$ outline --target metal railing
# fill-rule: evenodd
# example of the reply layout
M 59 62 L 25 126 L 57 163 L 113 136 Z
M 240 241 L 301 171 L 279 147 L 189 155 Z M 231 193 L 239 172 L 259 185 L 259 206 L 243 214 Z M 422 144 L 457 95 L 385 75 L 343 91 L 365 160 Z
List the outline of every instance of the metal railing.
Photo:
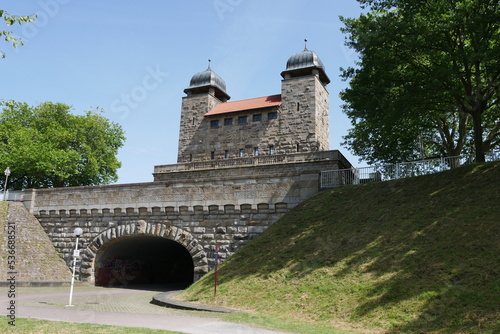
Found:
M 385 181 L 435 173 L 447 170 L 474 162 L 473 156 L 456 156 L 454 157 L 445 157 L 392 164 L 377 165 L 368 167 L 354 168 L 324 171 L 321 172 L 320 179 L 320 185 L 321 189 L 331 188 L 348 185 L 354 185 L 380 181 Z M 486 161 L 496 161 L 500 160 L 500 151 L 494 151 L 486 154 Z

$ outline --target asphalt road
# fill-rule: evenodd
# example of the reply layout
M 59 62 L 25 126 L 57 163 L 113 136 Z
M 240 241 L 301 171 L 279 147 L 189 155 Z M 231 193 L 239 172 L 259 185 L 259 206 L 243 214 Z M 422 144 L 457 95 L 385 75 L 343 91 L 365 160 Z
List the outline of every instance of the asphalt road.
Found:
M 219 318 L 219 314 L 215 313 L 177 310 L 158 306 L 149 303 L 152 297 L 157 291 L 122 289 L 112 289 L 81 287 L 74 291 L 72 307 L 67 306 L 69 298 L 69 287 L 65 293 L 63 288 L 18 288 L 15 299 L 16 317 L 80 323 L 89 323 L 168 330 L 194 334 L 286 334 L 283 332 L 279 332 L 223 321 Z M 5 311 L 9 304 L 10 300 L 5 292 L 0 297 L 0 305 Z

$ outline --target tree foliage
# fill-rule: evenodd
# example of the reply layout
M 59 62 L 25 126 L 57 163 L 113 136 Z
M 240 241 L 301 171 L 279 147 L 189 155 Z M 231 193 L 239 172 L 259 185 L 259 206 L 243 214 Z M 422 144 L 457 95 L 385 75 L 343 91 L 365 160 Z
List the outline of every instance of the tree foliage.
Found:
M 15 24 L 21 24 L 35 21 L 36 16 L 18 16 L 10 14 L 5 11 L 0 9 L 0 18 L 2 18 L 6 26 L 11 26 Z M 16 47 L 20 45 L 24 45 L 23 40 L 15 36 L 12 31 L 6 30 L 0 30 L 0 38 L 3 38 L 6 42 L 10 44 L 14 47 Z M 5 59 L 5 54 L 0 49 L 0 57 Z
M 9 188 L 14 189 L 73 186 L 108 184 L 117 180 L 117 170 L 121 165 L 116 156 L 125 139 L 121 126 L 110 121 L 101 115 L 99 111 L 88 111 L 83 115 L 75 115 L 70 112 L 71 108 L 65 104 L 48 102 L 32 107 L 25 103 L 10 101 L 2 103 L 3 110 L 0 114 L 0 170 L 3 171 L 8 166 L 12 173 L 9 179 Z
M 356 154 L 370 162 L 394 162 L 414 159 L 423 155 L 457 155 L 469 151 L 474 152 L 477 161 L 485 161 L 484 153 L 500 144 L 500 108 L 499 104 L 500 82 L 500 3 L 496 0 L 357 0 L 370 11 L 355 19 L 341 18 L 345 25 L 343 32 L 347 34 L 347 45 L 357 51 L 360 57 L 356 67 L 343 70 L 342 77 L 350 82 L 349 87 L 340 94 L 345 103 L 344 110 L 354 126 L 344 138 L 344 143 Z

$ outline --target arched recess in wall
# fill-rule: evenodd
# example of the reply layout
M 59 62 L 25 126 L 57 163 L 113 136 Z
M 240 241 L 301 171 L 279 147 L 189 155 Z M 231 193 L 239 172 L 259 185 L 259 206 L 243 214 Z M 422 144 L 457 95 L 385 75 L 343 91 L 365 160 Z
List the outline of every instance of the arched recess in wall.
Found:
M 106 252 L 118 252 L 122 249 L 134 248 L 138 243 L 147 244 L 152 250 L 169 251 L 174 250 L 183 256 L 183 252 L 192 262 L 192 278 L 187 281 L 195 281 L 208 272 L 208 263 L 206 254 L 198 241 L 188 232 L 178 227 L 172 226 L 168 223 L 149 223 L 141 220 L 135 223 L 122 224 L 108 229 L 102 232 L 91 241 L 85 249 L 81 252 L 82 260 L 80 267 L 80 276 L 81 280 L 94 284 L 106 285 L 96 279 L 99 271 L 100 260 Z M 114 281 L 118 284 L 124 283 L 115 277 Z M 123 275 L 133 276 L 133 273 L 125 273 L 124 271 Z M 186 275 L 186 269 L 181 272 Z M 142 267 L 141 270 L 147 270 Z M 112 266 L 116 266 L 115 262 Z

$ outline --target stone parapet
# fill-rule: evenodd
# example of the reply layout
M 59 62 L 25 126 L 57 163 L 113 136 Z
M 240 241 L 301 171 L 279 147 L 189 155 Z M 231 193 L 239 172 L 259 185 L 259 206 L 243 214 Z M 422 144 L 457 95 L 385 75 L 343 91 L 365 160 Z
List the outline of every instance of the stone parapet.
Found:
M 316 161 L 338 161 L 340 165 L 345 166 L 340 168 L 347 168 L 351 165 L 344 156 L 337 150 L 333 150 L 329 151 L 311 152 L 286 154 L 264 155 L 251 157 L 227 159 L 221 159 L 164 165 L 158 165 L 154 167 L 154 175 L 156 181 L 156 175 L 175 172 L 209 169 L 216 169 L 254 166 L 273 165 L 279 165 L 293 163 L 298 163 Z

